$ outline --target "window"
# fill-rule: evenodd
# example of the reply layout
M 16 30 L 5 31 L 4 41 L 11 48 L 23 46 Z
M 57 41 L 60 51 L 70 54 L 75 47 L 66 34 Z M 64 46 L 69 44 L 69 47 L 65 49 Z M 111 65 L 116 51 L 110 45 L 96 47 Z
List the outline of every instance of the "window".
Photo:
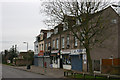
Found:
M 43 43 L 42 45 L 42 51 L 43 49 Z
M 53 48 L 55 48 L 55 40 L 53 40 Z
M 50 42 L 49 41 L 48 46 L 50 46 Z
M 116 24 L 117 22 L 117 20 L 116 19 L 112 19 L 112 23 Z
M 58 43 L 58 39 L 56 39 L 56 48 L 58 49 L 59 44 Z
M 69 45 L 69 36 L 67 36 L 67 45 Z
M 74 45 L 77 46 L 77 37 L 74 37 L 75 42 Z
M 47 52 L 47 42 L 45 45 L 45 49 Z
M 64 64 L 67 65 L 65 64 L 70 65 L 71 63 L 71 59 L 69 55 L 64 55 L 62 59 L 63 59 L 63 64 Z
M 47 32 L 47 38 L 49 38 L 53 33 L 54 32 Z
M 85 42 L 83 37 L 85 37 L 85 34 L 82 33 L 81 40 L 82 40 L 81 44 L 82 46 L 84 42 Z
M 76 23 L 78 25 L 80 25 L 81 24 L 79 20 L 77 18 Z
M 64 48 L 64 37 L 62 37 L 62 48 Z
M 58 28 L 55 28 L 54 30 L 54 34 L 57 34 L 58 32 Z
M 41 51 L 41 44 L 39 44 L 40 48 Z
M 68 23 L 66 22 L 64 22 L 63 27 L 63 31 L 67 30 L 68 28 Z

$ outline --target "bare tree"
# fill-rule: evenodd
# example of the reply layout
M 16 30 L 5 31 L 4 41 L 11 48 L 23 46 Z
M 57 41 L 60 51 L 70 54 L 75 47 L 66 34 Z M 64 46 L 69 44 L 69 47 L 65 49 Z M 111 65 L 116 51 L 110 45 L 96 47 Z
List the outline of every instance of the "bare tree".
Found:
M 93 2 L 87 1 L 72 0 L 71 2 L 69 1 L 62 1 L 56 0 L 52 2 L 48 2 L 44 3 L 44 10 L 47 16 L 50 16 L 48 20 L 46 20 L 46 23 L 49 23 L 49 25 L 55 23 L 53 24 L 58 24 L 63 22 L 67 22 L 68 24 L 68 28 L 73 34 L 80 42 L 81 43 L 81 47 L 79 48 L 85 48 L 86 50 L 87 58 L 89 66 L 89 72 L 92 73 L 93 73 L 92 66 L 92 62 L 91 58 L 90 51 L 93 47 L 99 43 L 101 43 L 107 38 L 104 34 L 108 28 L 104 23 L 104 22 L 107 23 L 107 19 L 105 19 L 102 15 L 103 10 L 107 7 L 109 3 L 105 2 L 99 2 L 101 1 L 96 2 L 93 0 Z

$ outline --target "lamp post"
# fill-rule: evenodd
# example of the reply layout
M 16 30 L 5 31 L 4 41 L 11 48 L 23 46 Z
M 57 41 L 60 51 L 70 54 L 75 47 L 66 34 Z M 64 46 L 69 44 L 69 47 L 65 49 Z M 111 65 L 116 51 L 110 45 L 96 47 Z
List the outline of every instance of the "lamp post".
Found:
M 24 42 L 22 43 L 27 44 L 27 53 L 28 51 L 28 42 Z
M 24 42 L 22 43 L 27 44 L 27 52 L 26 50 L 27 54 L 27 65 L 26 65 L 28 70 L 29 68 L 30 70 L 30 65 L 28 63 L 28 42 Z

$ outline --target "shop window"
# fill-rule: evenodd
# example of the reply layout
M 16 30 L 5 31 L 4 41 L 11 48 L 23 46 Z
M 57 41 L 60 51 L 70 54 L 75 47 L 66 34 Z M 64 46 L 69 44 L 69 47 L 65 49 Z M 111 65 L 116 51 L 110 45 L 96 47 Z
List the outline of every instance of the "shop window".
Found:
M 55 48 L 55 40 L 53 40 L 53 48 Z
M 74 37 L 74 46 L 77 47 L 78 45 L 77 41 L 77 37 Z
M 71 63 L 71 59 L 69 55 L 64 55 L 63 58 L 63 64 L 66 65 L 70 65 Z

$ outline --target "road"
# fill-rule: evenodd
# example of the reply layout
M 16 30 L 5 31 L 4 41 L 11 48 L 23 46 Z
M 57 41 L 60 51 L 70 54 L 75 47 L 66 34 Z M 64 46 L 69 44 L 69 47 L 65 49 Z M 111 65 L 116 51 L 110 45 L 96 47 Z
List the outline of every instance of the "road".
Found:
M 10 66 L 4 65 L 2 65 L 2 77 L 5 78 L 51 78 L 47 76 L 34 73 L 21 70 L 16 69 Z

